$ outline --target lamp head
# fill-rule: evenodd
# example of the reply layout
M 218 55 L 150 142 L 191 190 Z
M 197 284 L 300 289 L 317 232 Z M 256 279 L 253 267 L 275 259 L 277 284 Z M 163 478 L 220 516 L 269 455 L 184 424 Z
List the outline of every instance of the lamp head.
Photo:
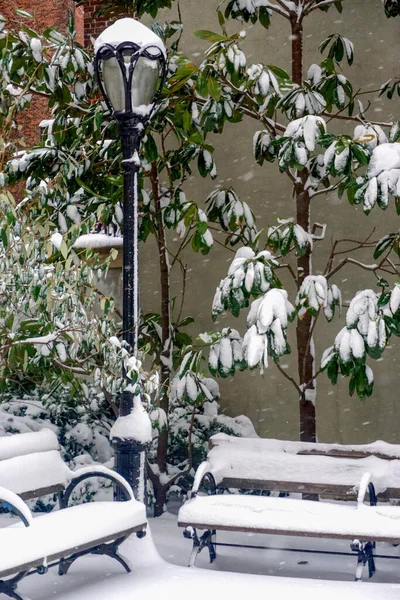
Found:
M 133 19 L 126 18 L 118 21 L 109 27 L 100 35 L 95 44 L 95 70 L 98 83 L 106 103 L 115 118 L 120 119 L 136 118 L 140 121 L 144 122 L 148 120 L 154 108 L 156 97 L 161 90 L 166 73 L 167 63 L 165 48 L 160 38 L 145 26 Z

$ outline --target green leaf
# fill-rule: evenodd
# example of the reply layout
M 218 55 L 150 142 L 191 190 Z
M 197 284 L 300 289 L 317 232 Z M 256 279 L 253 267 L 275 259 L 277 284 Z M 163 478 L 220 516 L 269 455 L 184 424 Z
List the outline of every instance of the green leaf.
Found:
M 283 69 L 274 65 L 267 65 L 268 69 L 273 73 L 279 78 L 283 79 L 290 80 L 290 77 L 288 73 Z
M 216 101 L 218 102 L 221 98 L 221 94 L 222 92 L 221 87 L 219 83 L 215 78 L 211 77 L 208 79 L 207 86 L 208 92 L 211 97 Z
M 270 15 L 268 11 L 267 7 L 261 6 L 259 9 L 259 21 L 262 26 L 266 29 L 268 29 L 269 28 L 271 24 Z
M 158 152 L 157 145 L 154 139 L 150 133 L 149 135 L 148 133 L 146 143 L 145 141 L 144 145 L 146 156 L 146 158 L 151 162 L 157 160 L 158 156 Z
M 221 42 L 230 40 L 230 38 L 208 30 L 198 30 L 194 32 L 194 34 L 198 38 L 206 40 L 212 43 Z
M 2 229 L 1 232 L 1 238 L 3 245 L 5 249 L 8 247 L 8 239 L 6 230 Z
M 380 257 L 387 249 L 393 245 L 396 236 L 395 234 L 391 234 L 380 239 L 376 246 L 374 251 L 373 258 L 376 259 Z

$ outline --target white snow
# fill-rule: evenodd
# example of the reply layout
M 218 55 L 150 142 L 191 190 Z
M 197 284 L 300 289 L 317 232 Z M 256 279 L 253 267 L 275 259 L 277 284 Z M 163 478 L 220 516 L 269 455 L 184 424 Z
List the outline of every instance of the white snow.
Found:
M 79 237 L 75 242 L 73 247 L 78 249 L 93 248 L 109 248 L 122 247 L 123 243 L 123 237 L 121 236 L 115 237 L 104 234 L 98 233 L 96 234 L 86 234 Z
M 109 44 L 115 47 L 122 42 L 133 42 L 141 46 L 156 46 L 166 57 L 166 52 L 165 47 L 161 39 L 147 27 L 135 19 L 129 18 L 123 18 L 118 20 L 110 26 L 105 29 L 95 41 L 94 49 L 96 53 L 103 44 Z
M 152 429 L 150 417 L 144 408 L 139 397 L 134 397 L 134 405 L 129 415 L 125 416 L 119 416 L 110 431 L 110 439 L 118 438 L 121 439 L 133 439 L 139 442 L 144 443 L 151 442 L 152 438 Z
M 43 452 L 51 450 L 57 450 L 59 446 L 57 437 L 54 432 L 48 429 L 44 429 L 39 432 L 20 434 L 16 434 L 0 437 L 0 462 L 16 456 L 21 456 L 37 452 Z
M 40 489 L 59 484 L 64 486 L 71 480 L 73 473 L 62 459 L 58 450 L 50 450 L 46 452 L 37 452 L 15 457 L 0 461 L 0 479 L 2 486 L 7 488 L 18 494 L 37 489 Z M 36 434 L 19 434 L 22 435 L 37 435 Z
M 347 455 L 353 452 L 360 452 L 367 455 L 381 455 L 388 459 L 400 459 L 400 445 L 396 444 L 391 444 L 384 441 L 380 440 L 367 444 L 355 444 L 351 445 L 322 443 L 312 443 L 282 440 L 269 438 L 255 438 L 251 439 L 240 437 L 235 437 L 222 433 L 212 435 L 211 442 L 211 446 L 226 446 L 230 447 L 230 451 L 252 451 L 255 453 L 263 454 L 267 452 L 280 452 L 286 454 L 294 455 L 303 452 L 312 452 L 317 450 L 321 453 L 335 452 L 339 451 Z
M 62 235 L 58 232 L 57 232 L 53 234 L 52 235 L 50 239 L 50 240 L 57 250 L 59 250 L 63 241 L 63 239 Z
M 32 51 L 33 56 L 37 62 L 41 62 L 42 60 L 42 45 L 40 39 L 36 38 L 31 38 L 30 42 L 30 46 Z
M 19 584 L 20 593 L 32 600 L 122 600 L 154 600 L 162 594 L 169 600 L 175 598 L 185 598 L 190 594 L 191 600 L 204 600 L 206 590 L 212 590 L 212 596 L 239 600 L 245 598 L 263 598 L 266 593 L 281 600 L 335 600 L 339 598 L 355 600 L 398 600 L 400 592 L 400 583 L 397 560 L 377 560 L 378 569 L 372 580 L 368 580 L 366 574 L 362 583 L 353 582 L 356 559 L 356 555 L 344 557 L 315 555 L 298 552 L 284 552 L 283 548 L 316 548 L 344 552 L 349 552 L 348 541 L 332 540 L 298 539 L 293 537 L 265 536 L 219 532 L 217 541 L 274 546 L 273 550 L 259 550 L 218 547 L 216 561 L 210 566 L 206 549 L 197 558 L 196 568 L 186 568 L 192 544 L 189 540 L 183 538 L 181 529 L 177 527 L 176 516 L 167 512 L 161 518 L 149 520 L 148 533 L 144 539 L 138 539 L 133 534 L 121 547 L 120 552 L 133 568 L 132 574 L 126 574 L 116 562 L 107 557 L 95 556 L 78 559 L 67 576 L 59 577 L 56 569 L 51 569 L 43 578 L 36 575 L 27 578 Z M 398 553 L 392 548 L 386 549 L 380 544 L 378 548 L 379 553 Z M 0 519 L 0 526 L 5 526 L 10 522 L 6 515 Z

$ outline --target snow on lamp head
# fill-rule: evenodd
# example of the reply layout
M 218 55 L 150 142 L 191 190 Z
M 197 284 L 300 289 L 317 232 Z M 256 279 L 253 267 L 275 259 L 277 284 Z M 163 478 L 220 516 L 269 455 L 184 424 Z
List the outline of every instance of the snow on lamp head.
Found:
M 130 18 L 125 18 L 117 21 L 105 30 L 97 39 L 95 43 L 95 70 L 100 89 L 107 105 L 115 118 L 135 118 L 145 122 L 150 116 L 155 104 L 156 96 L 160 92 L 165 77 L 167 60 L 165 48 L 160 38 L 140 22 Z

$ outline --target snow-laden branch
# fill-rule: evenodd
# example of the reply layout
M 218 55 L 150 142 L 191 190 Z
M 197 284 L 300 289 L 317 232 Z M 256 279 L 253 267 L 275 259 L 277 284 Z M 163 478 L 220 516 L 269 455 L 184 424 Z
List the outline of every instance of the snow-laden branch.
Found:
M 355 265 L 362 269 L 372 272 L 375 272 L 380 269 L 385 259 L 378 264 L 366 264 L 349 257 L 347 257 L 342 261 L 328 274 L 326 276 L 327 279 L 331 278 L 331 277 L 347 264 L 350 263 Z
M 291 12 L 288 6 L 288 2 L 284 0 L 275 0 L 275 3 L 273 3 L 269 0 L 264 0 L 259 3 L 259 5 L 262 5 L 269 9 L 270 9 L 287 19 L 290 19 Z M 290 5 L 295 3 L 291 2 L 290 1 Z

